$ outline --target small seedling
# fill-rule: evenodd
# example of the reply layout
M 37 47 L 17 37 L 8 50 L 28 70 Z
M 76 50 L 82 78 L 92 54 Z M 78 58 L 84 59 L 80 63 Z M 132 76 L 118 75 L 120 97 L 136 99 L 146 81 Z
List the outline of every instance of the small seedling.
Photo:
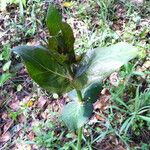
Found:
M 48 11 L 46 19 L 46 24 L 50 34 L 50 37 L 48 38 L 47 45 L 39 46 L 18 46 L 13 49 L 14 52 L 21 56 L 27 68 L 28 72 L 34 81 L 40 85 L 41 87 L 54 93 L 62 94 L 69 92 L 69 96 L 71 101 L 64 107 L 61 118 L 68 128 L 75 132 L 77 131 L 78 136 L 77 145 L 77 149 L 81 150 L 81 146 L 83 127 L 88 121 L 92 115 L 93 111 L 93 104 L 97 99 L 99 92 L 102 87 L 101 80 L 108 76 L 109 74 L 118 69 L 132 59 L 137 55 L 137 49 L 131 45 L 123 42 L 113 45 L 109 47 L 90 49 L 81 61 L 77 61 L 76 56 L 74 49 L 74 44 L 75 40 L 72 29 L 68 23 L 62 21 L 62 16 L 56 7 L 50 4 Z

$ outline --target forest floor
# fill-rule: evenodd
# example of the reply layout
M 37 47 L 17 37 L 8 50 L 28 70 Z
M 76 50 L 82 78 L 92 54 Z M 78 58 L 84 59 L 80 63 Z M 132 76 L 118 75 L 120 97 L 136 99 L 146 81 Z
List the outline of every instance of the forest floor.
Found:
M 103 90 L 99 92 L 99 99 L 94 105 L 94 111 L 93 116 L 85 127 L 83 141 L 82 145 L 84 150 L 150 150 L 150 110 L 145 110 L 144 115 L 148 118 L 144 120 L 136 117 L 133 122 L 129 121 L 130 117 L 127 113 L 128 107 L 133 108 L 133 113 L 136 105 L 134 100 L 137 98 L 142 101 L 146 101 L 143 105 L 138 108 L 140 110 L 144 108 L 149 108 L 150 104 L 150 15 L 150 0 L 143 1 L 139 0 L 128 1 L 126 0 L 99 0 L 95 1 L 91 0 L 80 0 L 68 2 L 67 3 L 61 0 L 55 0 L 54 2 L 61 10 L 63 14 L 63 19 L 69 23 L 73 29 L 75 38 L 75 49 L 77 54 L 81 54 L 94 47 L 101 47 L 110 45 L 121 41 L 125 41 L 134 45 L 139 49 L 139 57 L 122 67 L 120 71 L 114 73 L 108 78 L 103 81 L 104 85 Z M 0 150 L 44 150 L 48 149 L 53 150 L 67 150 L 72 149 L 72 145 L 76 144 L 76 134 L 69 131 L 66 127 L 59 119 L 62 108 L 69 100 L 67 95 L 59 96 L 55 93 L 50 93 L 40 88 L 36 83 L 32 81 L 28 74 L 19 57 L 11 52 L 11 48 L 20 45 L 41 45 L 48 35 L 45 23 L 45 18 L 48 5 L 48 1 L 36 0 L 29 0 L 23 8 L 17 4 L 8 4 L 0 10 L 0 88 Z M 126 84 L 122 84 L 123 81 L 127 81 Z M 127 132 L 124 128 L 128 128 Z

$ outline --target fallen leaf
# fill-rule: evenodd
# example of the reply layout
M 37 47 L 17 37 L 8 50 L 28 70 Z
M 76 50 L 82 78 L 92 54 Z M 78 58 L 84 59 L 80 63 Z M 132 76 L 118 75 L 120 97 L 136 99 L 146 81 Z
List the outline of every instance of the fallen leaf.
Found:
M 31 150 L 31 148 L 32 150 L 31 145 L 23 143 L 18 143 L 20 144 L 16 144 L 17 148 L 16 150 Z
M 106 118 L 101 117 L 99 114 L 95 114 L 96 119 L 100 121 L 103 121 L 104 123 L 105 119 Z
M 38 108 L 43 108 L 47 101 L 42 95 L 38 100 Z
M 64 2 L 63 5 L 63 7 L 71 7 L 73 5 L 72 2 Z
M 12 108 L 13 111 L 18 111 L 20 107 L 20 101 L 18 100 L 14 100 L 16 101 L 12 101 L 7 105 L 11 108 Z
M 110 95 L 110 91 L 109 93 L 108 89 L 104 88 L 101 92 L 102 95 Z
M 3 120 L 7 120 L 8 118 L 8 112 L 4 111 L 4 113 L 3 111 L 1 117 Z
M 49 117 L 49 110 L 47 108 L 45 111 L 41 113 L 41 116 L 45 119 L 47 120 Z
M 111 84 L 117 87 L 119 85 L 118 74 L 119 73 L 115 72 L 111 74 L 109 78 Z
M 120 145 L 119 145 L 114 149 L 117 150 L 127 150 L 124 148 Z
M 32 40 L 33 41 L 29 41 L 27 44 L 27 45 L 32 46 L 37 46 L 41 44 L 37 41 Z
M 35 119 L 37 120 L 33 120 L 31 123 L 31 127 L 38 126 L 40 123 L 39 119 Z
M 29 140 L 32 140 L 30 141 L 34 140 L 35 136 L 35 133 L 31 131 L 28 135 Z
M 13 126 L 12 130 L 12 134 L 16 134 L 17 135 L 15 136 L 20 135 L 18 134 L 20 130 L 21 132 L 21 130 L 24 126 L 24 124 L 18 124 L 14 126 Z
M 5 134 L 13 124 L 15 122 L 11 119 L 7 120 L 7 122 L 4 126 L 3 130 L 3 134 Z
M 131 0 L 131 2 L 137 5 L 142 5 L 144 2 L 144 0 Z
M 0 107 L 2 107 L 4 100 L 3 101 L 0 97 Z
M 24 123 L 26 120 L 26 116 L 25 118 L 24 114 L 20 114 L 18 118 L 18 120 L 20 123 Z
M 109 95 L 104 95 L 102 96 L 101 96 L 99 100 L 95 103 L 94 104 L 94 108 L 95 110 L 98 109 L 102 111 L 107 109 L 110 104 L 109 105 L 109 100 L 111 96 Z
M 27 107 L 32 107 L 34 103 L 32 99 L 30 99 L 27 103 L 27 105 L 26 103 Z
M 88 123 L 90 125 L 95 124 L 97 121 L 97 119 L 95 115 L 93 115 Z
M 7 133 L 1 135 L 0 139 L 0 143 L 3 143 L 8 141 L 11 137 L 11 135 L 9 131 L 5 132 Z
M 27 103 L 31 98 L 30 96 L 25 96 L 22 100 L 23 103 Z

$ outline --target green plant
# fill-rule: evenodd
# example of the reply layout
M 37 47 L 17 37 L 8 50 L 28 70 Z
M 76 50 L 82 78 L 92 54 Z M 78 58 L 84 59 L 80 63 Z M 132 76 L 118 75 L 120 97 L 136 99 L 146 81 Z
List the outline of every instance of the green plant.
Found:
M 119 123 L 121 127 L 119 130 L 119 134 L 122 135 L 122 134 L 126 135 L 128 133 L 132 131 L 134 135 L 139 135 L 144 128 L 147 128 L 149 131 L 150 117 L 150 93 L 149 89 L 147 89 L 142 93 L 140 90 L 140 86 L 138 86 L 136 90 L 135 86 L 133 90 L 131 84 L 132 83 L 127 83 L 127 80 L 129 80 L 129 76 L 131 78 L 132 75 L 141 75 L 136 72 L 131 69 L 131 68 L 133 68 L 128 66 L 126 73 L 127 79 L 124 83 L 119 85 L 120 86 L 116 88 L 118 89 L 111 90 L 112 102 L 115 102 L 115 104 L 110 107 L 114 110 L 111 112 L 116 112 L 117 114 L 121 113 L 120 115 L 122 119 L 121 120 L 120 119 L 121 123 Z M 128 101 L 125 97 L 124 93 L 128 93 L 127 98 L 128 96 Z M 115 111 L 116 109 L 117 111 L 117 112 Z
M 68 142 L 65 142 L 65 138 L 70 139 L 72 140 L 73 137 L 74 136 L 69 133 L 67 135 L 65 131 L 63 131 L 63 127 L 60 128 L 60 132 L 57 127 L 61 125 L 58 125 L 58 122 L 52 122 L 48 120 L 46 121 L 40 122 L 40 123 L 35 125 L 33 128 L 34 134 L 35 132 L 36 138 L 35 137 L 34 141 L 39 147 L 39 149 L 42 145 L 42 149 L 44 147 L 48 149 L 56 149 L 65 150 L 70 148 L 71 147 L 73 148 L 74 145 L 72 141 L 70 142 L 68 139 Z
M 150 94 L 149 90 L 146 90 L 144 93 L 140 94 L 139 93 L 139 87 L 138 87 L 136 92 L 136 96 L 135 98 L 131 100 L 126 104 L 122 101 L 122 105 L 123 103 L 126 108 L 127 108 L 128 116 L 122 125 L 121 130 L 120 128 L 120 132 L 124 132 L 127 133 L 127 131 L 128 131 L 131 126 L 134 132 L 137 128 L 138 127 L 142 128 L 144 124 L 143 121 L 147 122 L 148 124 L 150 121 L 150 104 L 149 106 L 150 100 Z M 135 125 L 136 122 L 138 122 L 138 126 Z M 138 132 L 137 133 L 138 135 Z
M 2 74 L 0 76 L 0 87 L 3 86 L 3 85 L 7 80 L 11 78 L 11 72 L 10 74 L 9 70 L 11 63 L 10 57 L 11 55 L 10 49 L 10 45 L 5 45 L 2 49 L 1 53 L 0 54 L 0 62 L 1 60 L 0 66 L 2 69 Z
M 66 22 L 62 22 L 62 17 L 56 7 L 50 4 L 46 19 L 46 23 L 50 34 L 45 46 L 19 46 L 14 48 L 13 51 L 22 57 L 29 73 L 32 78 L 36 82 L 45 89 L 55 93 L 61 94 L 69 92 L 69 95 L 74 95 L 70 97 L 72 101 L 67 104 L 64 108 L 61 117 L 63 121 L 68 127 L 70 129 L 78 134 L 77 147 L 78 150 L 81 150 L 81 144 L 84 124 L 87 123 L 93 112 L 93 107 L 92 103 L 97 100 L 97 96 L 101 88 L 102 88 L 101 81 L 103 79 L 115 70 L 118 70 L 119 68 L 137 55 L 137 49 L 131 45 L 123 42 L 114 45 L 109 47 L 99 48 L 92 49 L 88 51 L 83 60 L 79 61 L 76 58 L 74 47 L 74 43 L 75 39 L 71 27 Z

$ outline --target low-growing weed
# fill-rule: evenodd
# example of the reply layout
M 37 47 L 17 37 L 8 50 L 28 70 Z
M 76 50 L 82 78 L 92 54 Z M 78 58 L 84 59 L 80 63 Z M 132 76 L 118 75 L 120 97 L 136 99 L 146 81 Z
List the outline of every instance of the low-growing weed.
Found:
M 39 147 L 40 148 L 54 149 L 64 150 L 73 148 L 75 147 L 73 143 L 76 141 L 72 139 L 74 135 L 70 133 L 66 133 L 63 126 L 58 122 L 50 121 L 52 120 L 48 120 L 45 122 L 41 122 L 33 127 L 33 132 L 34 132 L 36 137 L 35 137 L 34 141 Z
M 3 84 L 11 78 L 11 73 L 9 71 L 11 63 L 10 57 L 11 55 L 10 49 L 10 45 L 5 45 L 2 49 L 0 55 L 0 66 L 2 69 L 2 74 L 0 76 L 0 87 L 4 85 Z

